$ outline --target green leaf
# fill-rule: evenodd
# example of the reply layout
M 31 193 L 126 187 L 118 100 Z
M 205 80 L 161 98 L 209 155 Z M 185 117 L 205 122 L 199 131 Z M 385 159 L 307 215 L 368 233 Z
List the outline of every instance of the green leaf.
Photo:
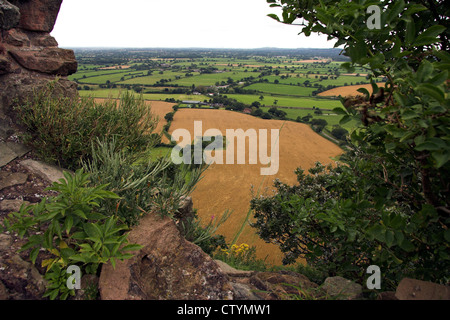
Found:
M 414 42 L 414 46 L 421 46 L 428 45 L 436 43 L 441 41 L 436 37 L 447 29 L 443 26 L 439 25 L 434 25 L 429 28 L 418 36 Z
M 409 253 L 414 251 L 415 250 L 415 246 L 409 240 L 405 239 L 400 243 L 402 244 L 399 244 L 400 248 Z
M 127 245 L 120 250 L 123 251 L 138 251 L 142 249 L 143 247 L 142 245 L 134 244 L 129 244 L 131 245 Z
M 281 22 L 279 18 L 276 14 L 268 14 L 267 16 L 279 22 Z
M 445 240 L 449 243 L 450 243 L 450 229 L 446 229 L 448 230 L 445 230 L 444 235 Z
M 361 88 L 357 89 L 357 92 L 363 93 L 366 97 L 366 100 L 369 100 L 370 95 L 369 91 L 365 88 Z
M 409 110 L 405 110 L 402 114 L 402 118 L 405 120 L 410 120 L 415 118 L 419 118 L 420 116 L 415 110 L 407 109 Z
M 421 37 L 436 37 L 442 33 L 442 32 L 446 31 L 446 27 L 445 27 L 441 25 L 433 25 L 418 36 L 418 41 L 420 38 Z
M 96 239 L 100 240 L 102 236 L 102 233 L 98 226 L 92 223 L 86 223 L 83 227 L 84 230 L 90 239 L 91 238 L 92 240 Z
M 389 8 L 388 13 L 386 20 L 387 23 L 391 23 L 394 19 L 396 19 L 405 8 L 405 4 L 404 0 L 396 0 L 393 5 L 392 8 Z
M 36 261 L 39 251 L 40 248 L 35 248 L 31 251 L 30 256 L 30 260 L 32 261 L 33 265 Z
M 428 83 L 423 83 L 416 87 L 415 90 L 419 91 L 427 95 L 432 97 L 438 101 L 442 103 L 443 103 L 445 99 L 445 95 L 443 91 L 439 88 L 438 87 Z
M 71 216 L 67 216 L 64 224 L 64 228 L 65 230 L 67 235 L 69 234 L 73 225 L 73 217 Z
M 441 72 L 432 78 L 433 79 L 428 80 L 428 84 L 429 83 L 433 85 L 438 86 L 442 84 L 447 80 L 448 76 L 448 71 L 446 70 Z
M 368 230 L 369 234 L 377 240 L 381 242 L 385 242 L 385 239 L 386 229 L 384 226 L 380 225 L 375 225 L 375 226 L 371 228 Z
M 429 61 L 425 60 L 424 60 L 417 71 L 416 78 L 418 82 L 422 82 L 426 80 L 432 74 L 433 70 L 433 66 Z
M 385 234 L 385 241 L 387 246 L 390 247 L 394 244 L 394 232 L 391 230 L 387 230 Z
M 406 28 L 405 43 L 408 45 L 412 44 L 414 41 L 416 36 L 416 32 L 415 23 L 411 18 L 406 24 Z
M 436 167 L 439 168 L 440 168 L 446 164 L 450 159 L 450 152 L 446 151 L 441 151 L 443 152 L 433 152 L 432 155 L 433 158 L 436 162 Z

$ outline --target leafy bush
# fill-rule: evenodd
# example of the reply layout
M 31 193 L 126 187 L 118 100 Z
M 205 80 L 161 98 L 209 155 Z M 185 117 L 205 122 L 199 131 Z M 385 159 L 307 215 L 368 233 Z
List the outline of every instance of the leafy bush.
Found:
M 147 213 L 156 211 L 165 216 L 173 216 L 179 208 L 182 198 L 190 194 L 203 173 L 203 168 L 195 168 L 191 169 L 185 165 L 175 166 L 167 157 L 153 161 L 148 153 L 153 149 L 149 149 L 145 152 L 138 153 L 120 148 L 120 144 L 116 138 L 112 138 L 110 142 L 99 140 L 91 146 L 92 160 L 83 161 L 83 168 L 90 173 L 93 183 L 108 184 L 110 190 L 122 197 L 120 202 L 109 200 L 103 202 L 107 212 L 115 212 L 131 226 L 137 224 L 142 216 Z
M 54 83 L 50 82 L 47 88 L 36 93 L 30 102 L 16 107 L 19 120 L 27 129 L 27 133 L 24 137 L 24 141 L 35 149 L 44 161 L 56 163 L 62 167 L 74 170 L 80 168 L 80 160 L 90 157 L 91 144 L 97 137 L 108 138 L 114 136 L 118 136 L 119 147 L 137 151 L 145 150 L 148 146 L 157 143 L 157 138 L 152 133 L 156 127 L 158 121 L 153 115 L 150 108 L 142 98 L 137 98 L 132 94 L 127 92 L 123 94 L 119 100 L 109 99 L 102 103 L 96 102 L 91 98 L 72 99 L 54 94 Z
M 29 240 L 20 250 L 31 250 L 30 259 L 34 264 L 42 248 L 50 255 L 49 259 L 43 260 L 42 267 L 47 267 L 45 277 L 48 281 L 48 289 L 45 295 L 53 299 L 59 297 L 64 300 L 70 295 L 74 295 L 74 291 L 67 288 L 66 283 L 68 276 L 65 269 L 72 265 L 79 265 L 85 273 L 96 274 L 101 264 L 110 263 L 114 267 L 117 260 L 123 260 L 133 257 L 129 252 L 139 249 L 138 245 L 128 244 L 126 232 L 129 228 L 113 213 L 105 214 L 100 212 L 102 207 L 102 202 L 107 199 L 120 200 L 117 195 L 105 189 L 106 185 L 94 187 L 87 187 L 90 176 L 79 169 L 73 176 L 66 172 L 64 174 L 65 178 L 55 183 L 47 189 L 60 193 L 56 197 L 44 200 L 38 204 L 32 205 L 22 205 L 20 212 L 10 214 L 5 223 L 9 230 L 17 232 L 20 237 L 25 237 Z
M 225 236 L 216 234 L 218 229 L 228 218 L 231 213 L 227 211 L 218 219 L 213 216 L 209 222 L 206 226 L 202 226 L 202 222 L 198 217 L 196 213 L 193 217 L 187 219 L 179 224 L 179 228 L 183 236 L 189 241 L 193 243 L 198 245 L 207 254 L 211 255 L 219 248 L 226 248 L 228 247 L 225 241 Z
M 254 225 L 265 240 L 277 242 L 285 253 L 285 263 L 303 254 L 313 266 L 362 280 L 364 269 L 371 264 L 379 265 L 384 277 L 383 286 L 392 288 L 405 276 L 447 284 L 450 261 L 449 200 L 450 163 L 449 70 L 450 62 L 448 32 L 444 22 L 448 19 L 448 12 L 443 1 L 368 1 L 326 0 L 320 1 L 268 0 L 271 6 L 282 8 L 283 16 L 269 15 L 277 20 L 290 24 L 300 17 L 304 19 L 302 32 L 307 36 L 314 32 L 320 32 L 337 41 L 335 46 L 344 46 L 343 52 L 351 61 L 343 64 L 349 73 L 359 66 L 368 71 L 373 90 L 358 89 L 364 96 L 342 100 L 344 107 L 333 110 L 342 116 L 341 125 L 351 120 L 357 120 L 361 125 L 350 134 L 350 145 L 340 160 L 343 164 L 333 168 L 318 166 L 310 171 L 308 176 L 301 170 L 297 171 L 299 185 L 291 187 L 277 182 L 278 195 L 254 200 L 252 204 L 257 220 Z M 371 4 L 380 7 L 380 28 L 368 28 L 366 11 Z M 378 76 L 387 79 L 386 87 L 380 89 L 374 81 Z

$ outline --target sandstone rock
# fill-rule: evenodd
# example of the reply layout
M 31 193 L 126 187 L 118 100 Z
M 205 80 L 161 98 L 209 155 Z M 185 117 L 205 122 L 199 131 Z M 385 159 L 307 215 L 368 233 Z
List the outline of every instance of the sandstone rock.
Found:
M 50 182 L 56 182 L 60 179 L 64 179 L 63 170 L 55 166 L 44 163 L 43 162 L 30 159 L 19 162 L 21 165 L 29 171 L 33 173 Z
M 15 120 L 15 114 L 12 112 L 11 107 L 16 102 L 19 104 L 24 103 L 33 97 L 36 92 L 46 87 L 50 81 L 54 81 L 55 80 L 54 76 L 35 72 L 22 70 L 20 73 L 9 74 L 0 79 L 0 92 L 6 92 L 9 94 L 0 94 L 0 107 L 5 115 L 9 116 Z M 68 97 L 75 97 L 78 95 L 77 88 L 77 84 L 64 78 L 60 78 L 55 85 L 55 94 L 59 94 Z
M 234 300 L 260 300 L 264 299 L 262 297 L 257 295 L 255 292 L 257 292 L 256 288 L 250 285 L 237 282 L 232 282 L 231 285 L 233 289 L 234 296 Z
M 168 218 L 161 219 L 157 214 L 149 214 L 141 220 L 139 225 L 131 231 L 128 238 L 131 243 L 138 243 L 144 247 L 131 259 L 117 263 L 115 269 L 110 265 L 104 265 L 101 272 L 99 286 L 101 300 L 210 300 L 233 299 L 232 289 L 227 276 L 223 273 L 215 262 L 197 246 L 185 240 L 180 234 L 174 222 Z
M 220 260 L 215 260 L 221 270 L 229 276 L 234 277 L 248 277 L 254 274 L 256 272 L 252 271 L 248 271 L 238 270 L 230 266 L 224 262 Z
M 15 102 L 20 104 L 31 98 L 35 91 L 42 89 L 50 81 L 55 80 L 55 76 L 62 77 L 58 80 L 57 90 L 65 96 L 74 97 L 78 95 L 77 84 L 64 77 L 77 71 L 77 64 L 73 51 L 56 48 L 59 43 L 48 33 L 53 29 L 60 7 L 62 0 L 9 0 L 0 0 L 0 16 L 2 17 L 0 27 L 0 117 L 10 117 L 16 120 L 11 108 Z
M 12 300 L 37 300 L 41 299 L 46 290 L 46 282 L 43 277 L 34 266 L 29 262 L 24 261 L 20 256 L 15 255 L 11 258 L 3 259 L 0 253 L 0 267 L 2 268 L 2 272 L 0 272 L 0 283 L 3 283 L 4 287 L 7 291 L 7 299 Z
M 23 32 L 17 29 L 11 29 L 11 30 L 4 32 L 4 39 L 7 44 L 18 47 L 26 46 L 30 46 L 31 43 L 29 37 Z
M 8 212 L 8 213 L 21 211 L 20 210 L 21 206 L 25 203 L 26 205 L 30 204 L 28 201 L 24 201 L 16 199 L 17 200 L 6 200 L 0 201 L 0 211 Z
M 0 75 L 6 74 L 11 72 L 12 71 L 11 67 L 11 63 L 10 62 L 6 57 L 2 56 L 0 56 Z
M 77 70 L 77 62 L 73 51 L 59 48 L 48 47 L 41 49 L 14 49 L 9 51 L 11 54 L 20 65 L 27 69 L 49 74 L 54 75 L 67 76 L 76 72 Z
M 326 291 L 329 296 L 343 300 L 352 300 L 362 298 L 362 286 L 358 284 L 344 278 L 340 277 L 330 277 L 325 280 L 322 289 Z
M 20 18 L 19 27 L 26 30 L 35 31 L 39 31 L 50 32 L 52 31 L 58 15 L 62 1 L 62 0 L 11 0 L 10 2 L 19 8 L 20 12 Z
M 57 47 L 58 43 L 55 38 L 50 35 L 47 33 L 42 33 L 34 32 L 29 34 L 29 36 L 31 43 L 32 46 L 43 47 Z
M 12 239 L 10 235 L 4 234 L 0 234 L 0 252 L 1 252 L 9 250 L 12 243 Z
M 0 0 L 0 16 L 2 17 L 0 20 L 0 29 L 8 30 L 18 25 L 20 19 L 20 15 L 19 8 L 13 5 L 7 1 L 5 0 Z
M 0 145 L 0 168 L 6 165 L 17 157 L 17 155 L 13 150 L 8 147 L 6 143 L 1 142 Z
M 0 142 L 0 168 L 4 166 L 13 160 L 24 155 L 30 151 L 30 149 L 23 145 L 18 143 L 6 142 Z
M 97 287 L 98 289 L 99 278 L 95 275 L 87 274 L 82 276 L 81 281 L 81 289 L 75 291 L 75 296 L 74 300 L 92 300 L 97 297 L 93 297 L 92 294 L 95 290 Z
M 0 171 L 0 190 L 2 190 L 6 188 L 18 185 L 23 184 L 27 181 L 28 177 L 28 175 L 23 173 L 14 173 L 6 172 L 2 171 L 1 173 Z
M 422 281 L 413 279 L 405 278 L 399 284 L 396 291 L 395 296 L 398 300 L 450 300 L 450 287 L 429 282 Z

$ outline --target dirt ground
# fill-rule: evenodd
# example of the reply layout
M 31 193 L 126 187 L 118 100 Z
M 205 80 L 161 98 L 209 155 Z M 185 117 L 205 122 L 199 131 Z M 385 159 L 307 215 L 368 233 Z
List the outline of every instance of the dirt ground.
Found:
M 194 121 L 201 120 L 203 132 L 208 129 L 214 128 L 220 130 L 225 137 L 226 129 L 241 129 L 245 131 L 249 129 L 268 129 L 269 145 L 270 151 L 270 129 L 281 129 L 279 139 L 279 172 L 273 176 L 262 176 L 260 170 L 262 165 L 250 165 L 248 159 L 244 165 L 232 164 L 214 164 L 209 167 L 193 193 L 194 208 L 198 208 L 198 213 L 205 223 L 209 222 L 213 216 L 217 218 L 227 210 L 233 210 L 232 214 L 227 222 L 217 231 L 226 237 L 227 241 L 231 241 L 243 224 L 247 215 L 252 194 L 252 185 L 254 194 L 267 194 L 272 191 L 273 181 L 276 177 L 284 182 L 292 184 L 296 183 L 295 169 L 299 167 L 306 169 L 313 167 L 316 161 L 326 164 L 333 162 L 330 158 L 340 155 L 342 151 L 339 147 L 315 133 L 309 126 L 299 123 L 276 120 L 265 120 L 248 115 L 230 111 L 220 110 L 180 109 L 175 115 L 171 128 L 170 133 L 177 129 L 187 129 L 193 138 Z M 267 262 L 275 264 L 281 264 L 282 254 L 276 245 L 266 243 L 257 236 L 254 229 L 246 225 L 236 244 L 246 243 L 257 247 L 258 258 L 267 258 Z

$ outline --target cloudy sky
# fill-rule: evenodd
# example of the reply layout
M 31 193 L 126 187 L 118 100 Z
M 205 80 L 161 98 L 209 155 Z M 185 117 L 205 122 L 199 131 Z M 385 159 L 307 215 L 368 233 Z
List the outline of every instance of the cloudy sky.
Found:
M 333 42 L 328 42 L 324 36 L 312 36 L 308 38 L 298 35 L 300 27 L 281 24 L 268 17 L 268 13 L 277 13 L 276 9 L 269 7 L 265 0 L 107 0 L 64 0 L 54 29 L 52 33 L 61 47 L 190 47 L 217 48 L 256 48 L 267 47 L 290 48 L 329 48 L 333 47 Z

